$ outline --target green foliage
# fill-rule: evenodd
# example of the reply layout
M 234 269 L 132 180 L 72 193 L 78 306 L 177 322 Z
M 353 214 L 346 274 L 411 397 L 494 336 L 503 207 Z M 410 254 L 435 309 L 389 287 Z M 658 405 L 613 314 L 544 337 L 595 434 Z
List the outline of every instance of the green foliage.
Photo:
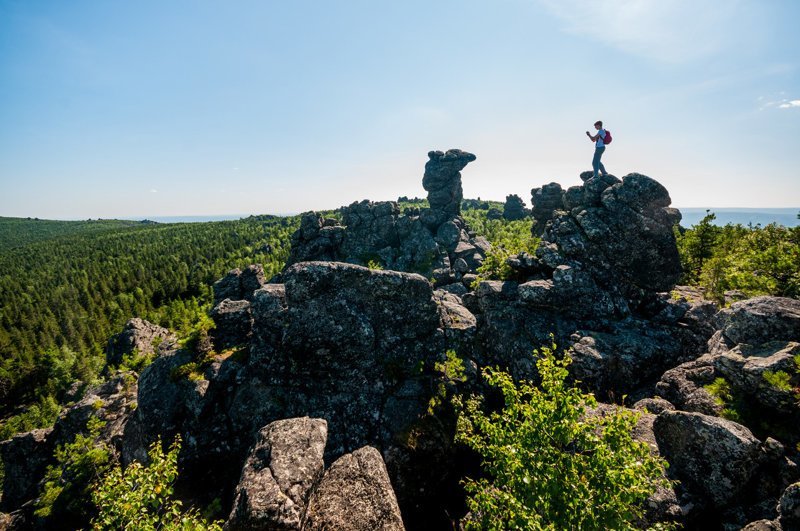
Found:
M 373 259 L 369 259 L 371 260 L 368 260 L 366 265 L 369 269 L 374 270 L 383 270 L 384 268 L 380 260 Z
M 114 467 L 97 484 L 92 493 L 92 499 L 99 512 L 92 520 L 92 527 L 96 530 L 135 530 L 139 531 L 172 530 L 221 530 L 221 522 L 208 522 L 194 509 L 184 510 L 180 501 L 174 498 L 174 484 L 178 475 L 177 464 L 181 438 L 177 437 L 167 452 L 163 452 L 160 440 L 153 444 L 148 453 L 150 464 L 145 466 L 138 462 L 134 462 L 123 471 L 119 466 Z
M 77 515 L 84 515 L 92 484 L 110 468 L 110 455 L 108 447 L 99 440 L 100 432 L 105 423 L 93 416 L 87 423 L 88 434 L 78 434 L 72 442 L 57 447 L 55 454 L 56 463 L 47 467 L 41 496 L 37 499 L 35 513 L 37 517 L 49 518 L 53 521 L 64 519 L 73 518 Z
M 713 224 L 717 216 L 708 210 L 706 216 L 692 229 L 686 231 L 682 234 L 676 233 L 679 251 L 681 255 L 685 279 L 690 282 L 697 282 L 702 274 L 704 264 L 713 256 L 713 251 L 720 233 L 721 229 Z
M 743 416 L 741 398 L 734 394 L 728 381 L 721 377 L 716 377 L 712 383 L 703 387 L 714 397 L 716 403 L 723 408 L 720 413 L 721 416 L 730 420 L 741 422 Z
M 694 228 L 676 234 L 679 251 L 684 271 L 683 282 L 704 287 L 710 296 L 721 301 L 726 290 L 740 290 L 749 296 L 765 294 L 792 297 L 800 297 L 800 227 L 788 228 L 773 224 L 762 227 L 758 226 L 727 225 L 723 227 L 713 226 L 714 214 L 710 213 Z
M 466 380 L 465 366 L 463 360 L 458 356 L 454 350 L 451 349 L 446 351 L 446 359 L 442 362 L 436 362 L 434 366 L 436 371 L 437 371 L 444 375 L 447 379 L 458 382 L 462 382 Z
M 478 452 L 482 458 L 482 466 L 489 478 L 465 480 L 471 517 L 465 522 L 468 529 L 635 529 L 637 520 L 642 516 L 642 504 L 659 486 L 669 484 L 664 475 L 666 461 L 652 454 L 648 445 L 634 440 L 631 434 L 639 415 L 620 408 L 605 415 L 593 415 L 588 412 L 597 406 L 596 398 L 566 384 L 570 358 L 556 359 L 552 349 L 544 348 L 536 353 L 541 384 L 538 388 L 527 382 L 514 383 L 510 375 L 498 369 L 486 368 L 483 373 L 487 382 L 502 393 L 504 404 L 503 410 L 486 413 L 482 399 L 474 396 L 460 404 L 457 439 Z
M 121 360 L 118 370 L 122 372 L 132 371 L 133 372 L 140 373 L 145 368 L 153 362 L 156 356 L 155 353 L 146 354 L 142 354 L 135 348 L 134 351 L 129 354 L 124 355 Z
M 483 236 L 492 244 L 492 248 L 487 255 L 482 266 L 478 269 L 479 279 L 497 279 L 504 280 L 511 277 L 513 270 L 507 265 L 506 260 L 524 251 L 533 254 L 540 240 L 531 234 L 532 219 L 509 221 L 502 219 L 488 219 L 486 210 L 469 210 L 463 212 L 463 216 L 467 221 L 471 229 Z
M 791 376 L 787 372 L 780 370 L 775 372 L 767 370 L 762 373 L 764 380 L 770 385 L 779 390 L 788 392 L 792 390 L 792 386 L 790 382 Z

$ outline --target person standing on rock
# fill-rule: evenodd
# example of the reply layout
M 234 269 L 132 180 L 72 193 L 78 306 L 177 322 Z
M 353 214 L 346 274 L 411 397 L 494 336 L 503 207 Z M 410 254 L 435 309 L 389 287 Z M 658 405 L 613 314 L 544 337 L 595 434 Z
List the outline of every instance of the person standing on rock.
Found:
M 598 175 L 598 171 L 602 173 L 603 176 L 607 175 L 607 172 L 604 166 L 601 162 L 601 157 L 605 150 L 605 145 L 604 140 L 606 137 L 606 133 L 602 121 L 598 121 L 593 125 L 598 132 L 594 137 L 587 130 L 586 133 L 590 140 L 595 142 L 595 150 L 592 162 L 592 165 L 595 179 Z

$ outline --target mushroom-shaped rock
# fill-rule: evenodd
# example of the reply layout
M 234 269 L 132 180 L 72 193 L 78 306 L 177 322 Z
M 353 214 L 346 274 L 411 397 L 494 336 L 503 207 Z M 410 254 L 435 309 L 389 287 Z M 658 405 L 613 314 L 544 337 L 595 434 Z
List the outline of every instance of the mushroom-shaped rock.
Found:
M 381 454 L 375 449 L 367 446 L 341 457 L 328 469 L 312 495 L 308 506 L 304 529 L 310 531 L 335 530 L 366 531 L 391 531 L 404 529 L 399 507 Z
M 251 530 L 260 529 L 301 530 L 302 521 L 311 488 L 323 474 L 323 457 L 327 434 L 326 420 L 304 417 L 275 421 L 260 431 L 242 470 L 241 478 L 235 492 L 233 508 L 225 527 L 229 530 Z
M 423 187 L 428 193 L 428 199 L 432 211 L 441 211 L 449 215 L 460 215 L 460 207 L 463 196 L 460 171 L 469 163 L 476 159 L 476 155 L 457 149 L 451 149 L 444 153 L 440 151 L 432 151 L 428 153 L 429 160 L 426 164 L 423 179 Z

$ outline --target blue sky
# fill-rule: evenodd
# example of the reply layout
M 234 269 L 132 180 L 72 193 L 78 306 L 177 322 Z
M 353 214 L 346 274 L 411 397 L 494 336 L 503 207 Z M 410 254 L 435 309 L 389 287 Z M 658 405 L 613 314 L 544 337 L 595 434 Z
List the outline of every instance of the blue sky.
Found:
M 665 184 L 676 206 L 800 207 L 800 32 L 800 2 L 789 0 L 623 0 L 295 1 L 165 2 L 0 0 L 0 215 L 62 218 L 279 213 L 336 207 L 359 199 L 388 200 L 401 195 L 422 196 L 421 177 L 429 149 L 462 148 L 479 157 L 463 171 L 465 196 L 499 199 L 516 192 L 529 202 L 531 188 L 553 180 L 569 187 L 591 166 L 592 146 L 583 133 L 601 118 L 615 136 L 603 159 L 608 170 L 619 176 L 638 170 Z

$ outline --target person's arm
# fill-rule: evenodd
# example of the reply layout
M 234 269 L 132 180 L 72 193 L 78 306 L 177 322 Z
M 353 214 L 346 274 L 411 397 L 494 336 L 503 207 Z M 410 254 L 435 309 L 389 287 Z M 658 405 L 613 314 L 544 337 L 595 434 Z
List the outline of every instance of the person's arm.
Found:
M 599 132 L 598 135 L 592 136 L 587 130 L 586 134 L 589 138 L 591 141 L 595 141 L 598 139 L 599 135 Z

